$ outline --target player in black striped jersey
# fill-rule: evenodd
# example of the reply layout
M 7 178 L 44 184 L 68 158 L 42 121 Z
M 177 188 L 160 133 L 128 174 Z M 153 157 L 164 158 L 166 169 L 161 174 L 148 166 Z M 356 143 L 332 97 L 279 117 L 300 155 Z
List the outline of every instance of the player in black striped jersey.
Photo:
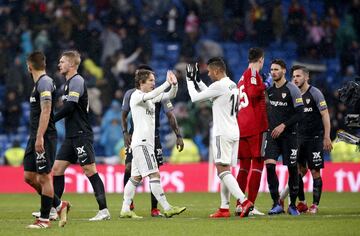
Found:
M 276 162 L 281 154 L 282 156 L 284 165 L 288 167 L 289 178 L 288 182 L 290 189 L 290 204 L 287 212 L 292 215 L 300 215 L 295 206 L 298 190 L 297 147 L 298 149 L 297 138 L 297 123 L 301 120 L 303 113 L 303 103 L 300 90 L 292 83 L 287 81 L 285 77 L 286 71 L 286 65 L 284 61 L 280 59 L 274 59 L 271 64 L 271 75 L 275 84 L 268 89 L 268 112 L 269 126 L 270 130 L 267 135 L 265 153 L 265 161 L 267 172 L 267 176 L 268 184 L 273 203 L 272 209 L 267 213 L 270 215 L 282 213 L 284 210 L 280 203 L 278 188 L 279 184 L 278 178 L 275 170 Z
M 320 90 L 308 83 L 309 79 L 309 71 L 305 66 L 295 65 L 292 68 L 292 76 L 293 82 L 301 91 L 304 104 L 304 114 L 303 119 L 299 122 L 298 137 L 299 144 L 298 151 L 299 177 L 299 192 L 298 196 L 300 201 L 297 206 L 298 212 L 308 212 L 313 214 L 317 213 L 322 191 L 322 180 L 320 171 L 324 166 L 324 162 L 323 151 L 332 151 L 332 145 L 330 137 L 330 118 L 326 102 L 323 95 Z M 308 169 L 310 169 L 313 179 L 313 202 L 309 210 L 306 204 L 303 186 L 302 176 L 306 175 Z M 286 196 L 287 188 L 281 194 L 282 201 Z
M 52 79 L 45 73 L 46 62 L 45 55 L 40 52 L 33 52 L 28 56 L 27 61 L 28 71 L 30 72 L 35 83 L 30 99 L 30 137 L 26 149 L 24 160 L 24 177 L 26 182 L 36 190 L 41 197 L 41 209 L 37 219 L 34 224 L 29 225 L 27 228 L 37 229 L 50 227 L 49 216 L 50 210 L 53 205 L 57 208 L 58 212 L 61 216 L 60 223 L 63 221 L 67 214 L 68 202 L 61 202 L 54 192 L 51 173 L 51 169 L 55 158 L 56 150 L 57 135 L 55 126 L 53 108 L 54 110 L 55 86 Z
M 99 211 L 95 217 L 88 220 L 93 221 L 106 220 L 110 219 L 110 214 L 107 208 L 104 185 L 96 170 L 95 157 L 95 152 L 93 146 L 93 135 L 88 116 L 89 108 L 89 104 L 86 85 L 82 76 L 78 74 L 77 70 L 81 62 L 80 54 L 76 51 L 65 51 L 62 55 L 59 61 L 59 67 L 60 73 L 64 75 L 66 79 L 63 98 L 64 104 L 60 111 L 55 114 L 55 122 L 65 117 L 65 139 L 58 153 L 53 167 L 54 177 L 54 186 L 55 192 L 60 198 L 63 194 L 65 182 L 64 174 L 67 167 L 71 164 L 79 163 L 90 182 L 93 188 L 96 199 L 99 206 Z

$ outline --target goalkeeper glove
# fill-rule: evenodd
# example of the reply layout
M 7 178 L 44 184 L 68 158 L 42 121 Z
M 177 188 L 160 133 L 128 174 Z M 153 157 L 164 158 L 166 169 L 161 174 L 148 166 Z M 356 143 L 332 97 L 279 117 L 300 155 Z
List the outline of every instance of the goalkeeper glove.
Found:
M 272 86 L 273 80 L 270 73 L 269 72 L 267 76 L 265 73 L 262 73 L 261 75 L 263 79 L 263 82 L 266 88 L 267 89 Z
M 186 69 L 186 76 L 187 80 L 195 82 L 195 67 L 193 65 L 189 64 L 187 64 Z

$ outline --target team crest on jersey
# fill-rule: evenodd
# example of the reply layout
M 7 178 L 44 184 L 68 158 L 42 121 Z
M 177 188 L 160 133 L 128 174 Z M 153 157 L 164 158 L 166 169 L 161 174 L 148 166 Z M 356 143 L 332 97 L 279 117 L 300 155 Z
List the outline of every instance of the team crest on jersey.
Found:
M 310 103 L 310 99 L 307 99 L 305 100 L 308 105 Z
M 256 85 L 257 84 L 256 77 L 251 77 L 251 84 Z
M 68 87 L 66 84 L 64 90 L 66 91 Z
M 35 91 L 35 86 L 32 91 L 33 94 Z
M 282 93 L 282 98 L 284 99 L 286 97 L 286 93 Z
M 32 103 L 36 102 L 36 98 L 34 97 L 30 97 L 30 103 Z

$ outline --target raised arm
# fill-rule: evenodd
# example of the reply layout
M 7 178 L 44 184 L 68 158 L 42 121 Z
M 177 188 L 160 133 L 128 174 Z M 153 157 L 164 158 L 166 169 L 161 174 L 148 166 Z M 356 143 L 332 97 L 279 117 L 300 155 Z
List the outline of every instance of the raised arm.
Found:
M 164 82 L 164 83 L 150 92 L 144 94 L 142 99 L 145 103 L 145 101 L 153 99 L 157 97 L 167 89 L 171 84 L 167 81 Z
M 204 90 L 200 92 L 196 91 L 194 83 L 191 81 L 187 80 L 187 85 L 190 97 L 192 102 L 203 101 L 212 99 L 222 95 L 222 91 L 221 90 L 216 88 L 216 83 L 218 82 L 215 82 L 208 87 Z
M 171 88 L 168 92 L 164 93 L 161 94 L 153 99 L 153 101 L 154 103 L 168 100 L 175 98 L 177 93 L 178 88 L 177 79 L 175 75 L 172 71 L 169 70 L 167 73 L 167 81 L 171 84 Z

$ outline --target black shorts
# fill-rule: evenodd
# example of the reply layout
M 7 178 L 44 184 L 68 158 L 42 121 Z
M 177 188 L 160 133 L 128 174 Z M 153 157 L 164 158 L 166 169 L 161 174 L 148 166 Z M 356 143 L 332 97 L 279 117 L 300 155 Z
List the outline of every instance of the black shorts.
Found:
M 299 139 L 299 143 L 298 160 L 299 164 L 304 167 L 307 167 L 312 170 L 313 169 L 319 169 L 324 168 L 323 146 L 323 142 L 322 138 L 318 137 L 311 139 Z
M 297 138 L 297 133 L 283 134 L 281 136 L 274 140 L 271 136 L 271 132 L 268 132 L 267 135 L 265 147 L 265 160 L 268 159 L 272 159 L 276 161 L 277 161 L 280 155 L 282 155 L 283 161 L 283 165 L 292 166 L 296 166 L 297 164 L 298 143 Z
M 28 141 L 24 157 L 24 171 L 27 171 L 41 173 L 50 173 L 55 159 L 56 154 L 57 136 L 55 135 L 44 135 L 44 144 L 45 152 L 41 154 L 36 153 L 35 150 L 35 146 L 36 138 L 29 137 L 31 138 Z
M 154 151 L 158 166 L 158 167 L 162 165 L 163 165 L 162 145 L 161 144 L 159 136 L 156 136 L 155 139 L 155 146 Z M 131 148 L 126 148 L 125 156 L 126 155 L 125 161 L 125 165 L 132 162 L 133 157 L 132 153 Z
M 77 163 L 78 160 L 80 162 L 78 163 L 82 166 L 90 164 L 95 163 L 95 153 L 93 145 L 93 138 L 91 137 L 76 137 L 74 138 L 66 138 L 63 143 L 56 157 L 56 160 L 60 160 L 67 161 L 73 164 Z

